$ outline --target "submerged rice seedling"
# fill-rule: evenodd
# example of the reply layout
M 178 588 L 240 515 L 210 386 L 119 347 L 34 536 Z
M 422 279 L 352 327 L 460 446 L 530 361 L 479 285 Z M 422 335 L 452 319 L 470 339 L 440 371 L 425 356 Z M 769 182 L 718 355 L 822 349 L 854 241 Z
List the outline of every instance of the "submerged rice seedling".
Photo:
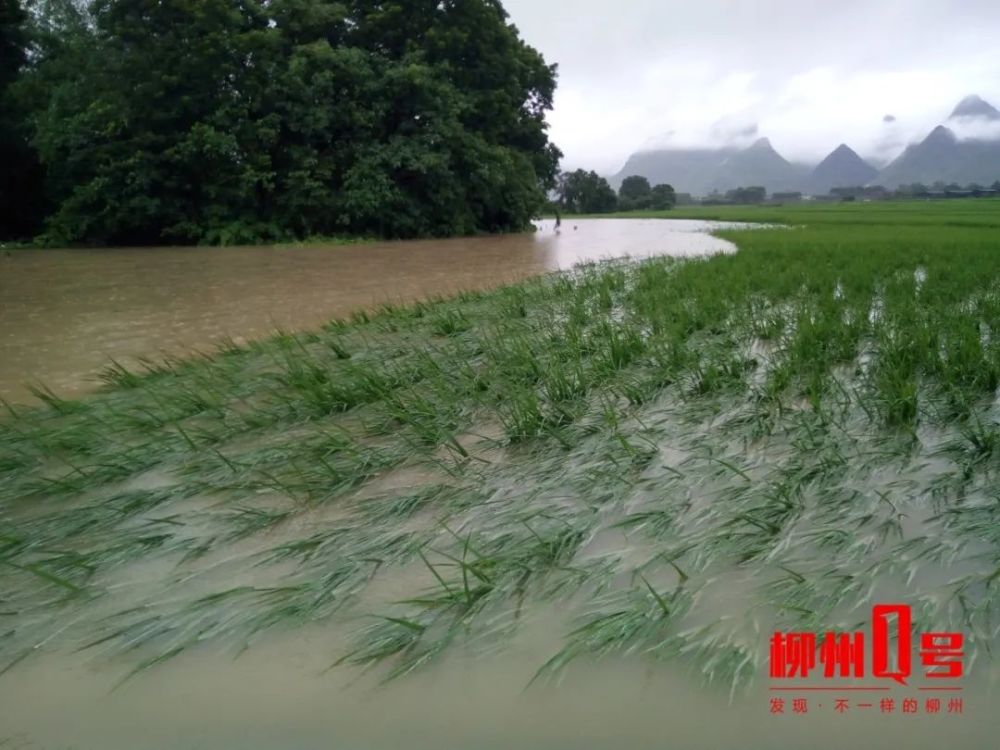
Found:
M 926 622 L 975 634 L 969 655 L 995 652 L 1000 580 L 996 389 L 1000 380 L 1000 351 L 994 330 L 1000 306 L 1000 251 L 995 219 L 962 206 L 802 208 L 796 232 L 776 228 L 730 233 L 740 252 L 711 258 L 595 264 L 485 293 L 363 312 L 309 334 L 285 333 L 208 357 L 167 361 L 136 372 L 112 362 L 102 392 L 74 402 L 38 386 L 39 406 L 7 406 L 0 422 L 0 564 L 4 572 L 0 669 L 15 668 L 58 632 L 60 646 L 126 655 L 136 676 L 207 640 L 241 648 L 265 630 L 321 623 L 348 631 L 352 646 L 340 663 L 382 667 L 395 678 L 444 655 L 458 642 L 501 647 L 533 608 L 556 607 L 575 622 L 539 676 L 559 674 L 575 660 L 626 655 L 686 662 L 712 684 L 743 685 L 755 675 L 762 640 L 757 621 L 820 630 L 850 622 L 884 590 L 907 595 Z M 141 586 L 128 584 L 139 560 L 152 571 Z

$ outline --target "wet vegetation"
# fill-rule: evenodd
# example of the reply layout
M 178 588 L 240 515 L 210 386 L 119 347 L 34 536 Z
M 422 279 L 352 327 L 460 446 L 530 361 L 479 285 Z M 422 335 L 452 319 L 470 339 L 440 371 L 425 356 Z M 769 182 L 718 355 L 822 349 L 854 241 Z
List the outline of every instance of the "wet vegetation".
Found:
M 316 655 L 327 665 L 368 665 L 386 679 L 402 676 L 465 644 L 500 649 L 531 613 L 555 604 L 567 616 L 561 645 L 535 677 L 549 680 L 579 660 L 630 654 L 688 664 L 708 682 L 732 689 L 755 678 L 770 629 L 853 629 L 866 620 L 872 601 L 898 598 L 913 603 L 918 627 L 958 629 L 968 634 L 967 659 L 986 659 L 996 643 L 1000 579 L 1000 425 L 995 397 L 1000 375 L 1000 249 L 995 212 L 946 205 L 911 211 L 855 207 L 826 221 L 727 233 L 740 252 L 703 259 L 624 261 L 588 266 L 489 292 L 358 313 L 312 333 L 287 333 L 245 347 L 228 342 L 212 357 L 147 363 L 140 372 L 110 362 L 103 392 L 74 402 L 38 387 L 39 406 L 8 405 L 0 426 L 0 673 L 46 649 L 75 649 L 126 660 L 130 678 L 202 643 L 239 652 L 264 635 L 322 621 L 351 634 L 344 652 Z
M 197 0 L 0 0 L 0 193 L 0 242 L 33 240 L 39 246 L 204 244 L 225 245 L 284 242 L 327 236 L 398 238 L 523 231 L 543 203 L 561 153 L 548 139 L 545 115 L 552 106 L 557 70 L 521 38 L 498 0 Z

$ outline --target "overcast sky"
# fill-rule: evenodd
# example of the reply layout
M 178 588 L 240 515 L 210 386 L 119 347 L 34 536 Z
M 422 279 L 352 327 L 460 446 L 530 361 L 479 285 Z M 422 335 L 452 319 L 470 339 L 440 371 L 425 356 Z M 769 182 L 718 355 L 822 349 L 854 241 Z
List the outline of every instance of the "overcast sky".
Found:
M 944 120 L 961 97 L 976 93 L 1000 108 L 1000 0 L 591 0 L 504 0 L 504 5 L 526 41 L 540 50 L 548 62 L 560 64 L 555 109 L 550 115 L 552 137 L 565 153 L 564 168 L 588 167 L 603 173 L 616 173 L 632 150 L 661 144 L 692 146 L 747 142 L 765 135 L 787 159 L 816 162 L 843 140 L 864 156 L 888 158 Z

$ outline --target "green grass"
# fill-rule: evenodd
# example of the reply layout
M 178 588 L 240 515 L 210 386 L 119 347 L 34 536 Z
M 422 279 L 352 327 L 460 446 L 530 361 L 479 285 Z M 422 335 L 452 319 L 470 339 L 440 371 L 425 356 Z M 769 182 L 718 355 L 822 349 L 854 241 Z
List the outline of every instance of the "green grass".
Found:
M 1000 228 L 1000 198 L 975 199 L 878 201 L 869 202 L 804 202 L 773 205 L 769 204 L 725 206 L 680 206 L 667 211 L 649 211 L 623 212 L 604 216 L 604 218 L 660 218 L 769 223 L 808 226 L 811 230 L 828 224 L 835 227 L 858 226 L 894 226 L 967 227 Z
M 139 372 L 109 363 L 105 391 L 73 402 L 38 386 L 38 405 L 9 407 L 0 421 L 0 673 L 45 647 L 128 655 L 135 676 L 202 642 L 216 642 L 239 651 L 266 633 L 321 622 L 349 631 L 352 645 L 326 662 L 376 667 L 383 678 L 398 677 L 446 655 L 458 642 L 502 648 L 530 610 L 557 604 L 573 621 L 539 678 L 568 669 L 574 660 L 633 653 L 687 664 L 707 681 L 735 688 L 758 675 L 769 628 L 855 628 L 878 595 L 912 602 L 923 624 L 964 631 L 979 659 L 995 651 L 1000 590 L 1000 418 L 995 397 L 1000 377 L 1000 215 L 995 201 L 677 210 L 668 216 L 785 222 L 788 226 L 722 233 L 740 252 L 696 260 L 660 259 L 592 265 L 493 291 L 358 314 L 310 333 L 283 333 L 248 346 L 224 345 L 216 356 L 148 364 Z M 387 600 L 377 594 L 387 580 L 410 590 Z

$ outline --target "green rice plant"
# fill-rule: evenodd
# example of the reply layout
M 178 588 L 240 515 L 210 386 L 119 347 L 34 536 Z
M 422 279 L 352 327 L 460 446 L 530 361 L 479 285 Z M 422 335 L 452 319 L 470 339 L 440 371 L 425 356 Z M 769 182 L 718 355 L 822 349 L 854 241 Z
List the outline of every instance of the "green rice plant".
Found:
M 597 327 L 593 333 L 590 344 L 595 352 L 595 366 L 598 371 L 609 374 L 622 370 L 643 354 L 646 350 L 646 342 L 638 329 L 631 325 L 625 324 L 612 325 L 609 321 L 603 321 Z
M 983 462 L 1000 455 L 1000 426 L 993 420 L 985 422 L 974 412 L 960 431 L 960 437 L 949 442 L 946 446 L 947 451 L 965 458 L 973 464 Z
M 272 528 L 288 519 L 291 515 L 291 511 L 281 511 L 251 508 L 238 508 L 226 514 L 226 523 L 233 529 L 229 532 L 228 539 L 233 540 L 241 539 Z
M 362 512 L 367 520 L 376 524 L 383 524 L 393 521 L 401 521 L 411 518 L 422 511 L 436 506 L 440 510 L 444 511 L 447 507 L 448 495 L 455 491 L 445 485 L 433 485 L 414 492 L 390 495 L 385 497 L 366 500 L 361 505 Z
M 546 431 L 547 419 L 542 410 L 542 404 L 536 393 L 532 389 L 520 388 L 516 390 L 512 387 L 504 392 L 497 408 L 499 418 L 503 426 L 508 439 L 511 443 L 519 443 L 540 436 Z
M 791 524 L 801 515 L 803 507 L 793 488 L 786 485 L 780 485 L 773 488 L 758 501 L 741 510 L 721 528 L 716 542 L 728 553 L 734 554 L 740 563 L 765 557 L 775 549 Z
M 348 363 L 335 370 L 312 361 L 295 358 L 289 360 L 284 373 L 278 376 L 280 384 L 295 393 L 295 400 L 285 396 L 289 405 L 297 411 L 303 405 L 307 412 L 324 415 L 347 411 L 359 406 L 380 401 L 391 391 L 395 384 L 407 379 L 402 370 L 376 368 L 370 365 Z
M 541 378 L 541 391 L 545 400 L 555 404 L 566 404 L 579 400 L 586 395 L 588 386 L 587 377 L 580 362 L 571 362 L 565 363 L 559 360 L 554 360 L 549 362 Z
M 245 355 L 250 350 L 245 346 L 241 345 L 234 340 L 231 336 L 225 336 L 218 341 L 215 351 L 219 356 L 228 357 L 237 357 Z
M 437 335 L 445 337 L 455 336 L 470 329 L 470 323 L 466 315 L 459 309 L 450 306 L 434 318 L 431 323 L 431 330 Z
M 412 388 L 407 390 L 395 390 L 386 396 L 382 407 L 397 421 L 408 426 L 412 431 L 419 445 L 427 447 L 445 445 L 463 458 L 469 458 L 468 453 L 455 437 L 455 432 L 458 426 L 458 416 L 450 405 L 439 400 L 431 400 Z
M 326 340 L 326 345 L 334 352 L 338 359 L 345 360 L 350 359 L 351 355 L 350 351 L 346 347 L 341 340 L 334 338 L 330 338 Z
M 680 588 L 668 593 L 662 593 L 642 577 L 641 584 L 623 592 L 617 592 L 596 603 L 593 612 L 582 617 L 583 623 L 567 634 L 565 646 L 539 669 L 532 681 L 558 675 L 574 660 L 583 657 L 599 658 L 615 652 L 626 653 L 642 650 L 661 643 L 670 636 L 674 625 L 690 607 L 691 600 L 685 589 Z
M 36 398 L 47 406 L 54 412 L 61 415 L 69 415 L 80 411 L 85 408 L 81 402 L 60 398 L 47 386 L 43 384 L 30 384 L 26 386 L 29 392 Z
M 887 425 L 891 426 L 912 427 L 917 420 L 919 409 L 919 390 L 916 380 L 902 372 L 884 372 L 877 382 L 879 408 Z
M 500 331 L 494 331 L 484 337 L 482 349 L 484 350 L 488 366 L 487 378 L 498 383 L 509 383 L 515 386 L 529 386 L 538 383 L 545 370 L 542 358 L 533 350 L 530 340 L 524 335 L 503 336 Z
M 539 676 L 555 675 L 576 659 L 627 655 L 685 663 L 712 685 L 741 685 L 752 677 L 759 652 L 755 620 L 800 629 L 838 628 L 862 618 L 877 591 L 907 591 L 922 621 L 970 633 L 969 658 L 991 658 L 1000 610 L 999 509 L 995 489 L 1000 255 L 991 204 L 758 207 L 754 212 L 803 225 L 730 233 L 740 252 L 708 258 L 596 264 L 493 291 L 359 314 L 311 334 L 286 333 L 209 356 L 167 359 L 132 372 L 113 367 L 107 387 L 74 403 L 43 389 L 40 404 L 8 407 L 0 417 L 0 557 L 6 587 L 0 596 L 0 671 L 65 627 L 65 642 L 90 642 L 95 653 L 119 655 L 138 675 L 207 641 L 240 649 L 262 632 L 337 619 L 354 639 L 345 660 L 399 676 L 447 655 L 457 645 L 501 647 L 533 609 L 553 605 L 576 622 Z M 232 586 L 233 570 L 252 570 L 259 586 Z M 150 563 L 139 586 L 131 584 L 137 562 Z M 380 604 L 386 582 L 403 601 Z M 710 208 L 732 216 L 747 209 Z
M 131 371 L 114 359 L 111 359 L 110 364 L 99 373 L 99 377 L 106 385 L 121 388 L 135 388 L 142 384 L 142 378 L 137 374 Z
M 511 319 L 528 318 L 528 295 L 525 290 L 517 287 L 512 287 L 509 292 L 505 293 L 500 302 L 500 313 L 503 318 Z

